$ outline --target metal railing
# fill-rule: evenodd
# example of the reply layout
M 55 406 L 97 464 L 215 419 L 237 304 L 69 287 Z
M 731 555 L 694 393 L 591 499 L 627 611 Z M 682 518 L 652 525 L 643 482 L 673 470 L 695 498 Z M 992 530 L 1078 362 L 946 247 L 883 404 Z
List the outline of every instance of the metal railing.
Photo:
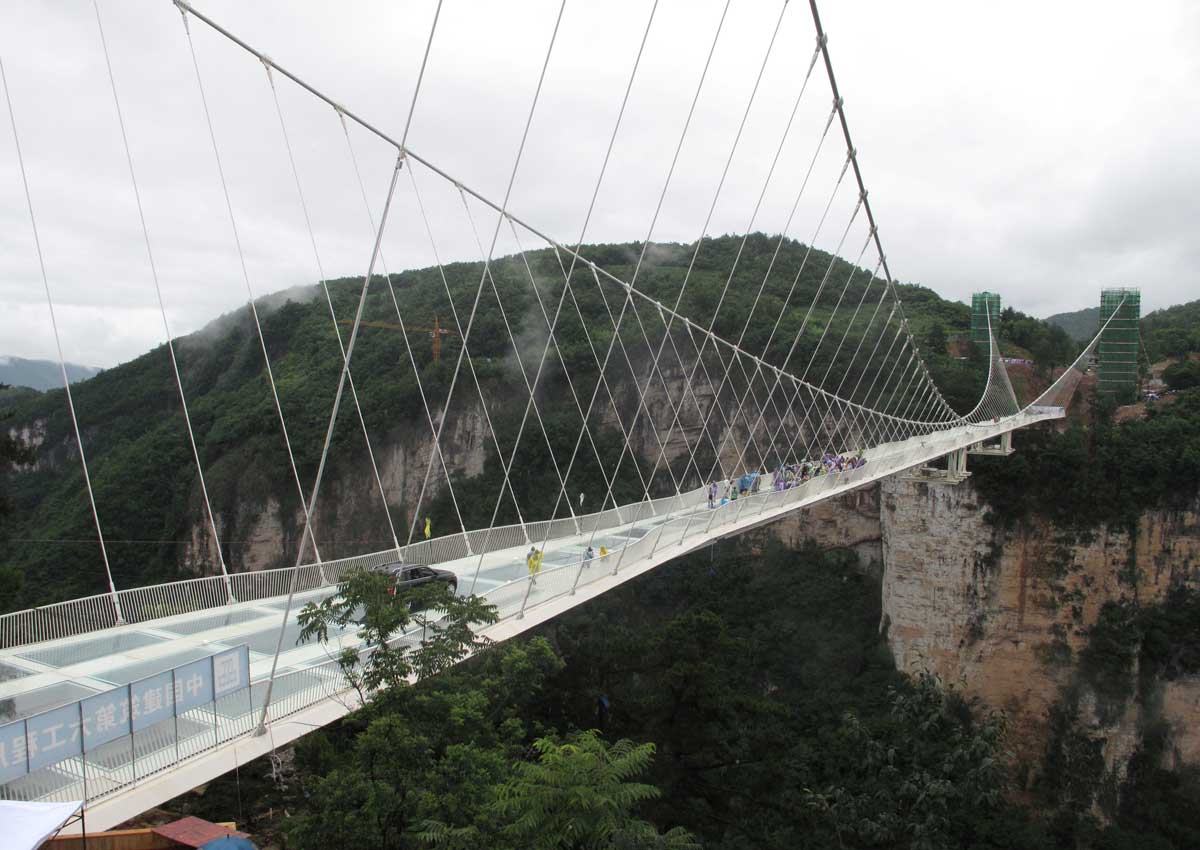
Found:
M 972 426 L 955 435 L 918 436 L 866 452 L 867 466 L 818 476 L 783 490 L 769 489 L 708 509 L 704 489 L 577 518 L 583 535 L 600 529 L 625 527 L 627 542 L 589 560 L 578 559 L 500 584 L 481 595 L 497 609 L 500 623 L 524 616 L 529 610 L 572 594 L 598 581 L 651 562 L 668 560 L 681 552 L 788 511 L 852 489 L 1003 430 L 997 426 Z M 169 721 L 111 742 L 81 758 L 63 761 L 0 787 L 0 799 L 96 801 L 253 732 L 266 692 L 266 681 L 258 681 L 247 690 L 181 716 L 179 724 Z M 336 659 L 277 675 L 268 717 L 275 722 L 331 699 L 342 700 L 348 713 L 360 701 Z M 141 614 L 151 613 L 158 604 L 184 606 L 212 601 L 211 578 L 124 592 L 142 601 Z M 395 550 L 302 567 L 302 581 L 315 588 L 334 584 L 350 570 L 395 558 Z M 290 576 L 290 569 L 241 574 L 234 591 L 255 598 L 282 594 L 282 576 Z M 105 595 L 21 613 L 44 618 L 41 623 L 54 623 L 65 607 L 88 605 L 103 621 Z M 411 646 L 419 644 L 422 632 L 415 628 L 400 639 Z M 576 550 L 584 543 L 574 532 L 568 545 Z M 504 540 L 514 540 L 510 526 L 500 530 Z M 1039 421 L 1035 412 L 1022 420 Z M 515 546 L 524 546 L 524 530 Z M 653 520 L 649 529 L 635 525 Z M 369 650 L 359 647 L 361 659 Z M 560 532 L 565 524 L 549 529 Z
M 384 564 L 402 557 L 405 562 L 432 565 L 530 544 L 542 545 L 550 541 L 623 525 L 674 511 L 704 492 L 700 487 L 689 493 L 626 505 L 585 515 L 477 530 L 420 541 L 408 546 L 301 566 L 297 580 L 298 592 L 337 585 L 348 571 Z M 207 576 L 116 592 L 125 624 L 133 624 L 223 606 L 231 602 L 245 602 L 287 595 L 294 568 L 283 567 L 266 570 L 230 573 L 227 585 L 223 576 Z M 0 649 L 76 636 L 119 625 L 111 594 L 97 595 L 0 615 Z

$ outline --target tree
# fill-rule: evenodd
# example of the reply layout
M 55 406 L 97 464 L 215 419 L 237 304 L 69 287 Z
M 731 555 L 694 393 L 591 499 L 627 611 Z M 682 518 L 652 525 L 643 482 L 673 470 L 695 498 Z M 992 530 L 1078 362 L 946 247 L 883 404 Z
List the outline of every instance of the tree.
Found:
M 946 354 L 947 348 L 947 338 L 945 330 L 941 323 L 935 321 L 930 327 L 926 336 L 925 346 L 927 351 L 933 355 L 942 355 Z
M 0 481 L 4 481 L 12 473 L 14 465 L 31 463 L 35 455 L 30 447 L 4 430 L 0 430 Z M 7 611 L 14 607 L 19 593 L 24 583 L 24 573 L 12 563 L 0 564 L 0 611 Z M 11 512 L 11 505 L 5 489 L 0 489 L 0 536 L 4 536 L 7 517 Z M 0 390 L 8 389 L 8 385 L 0 384 Z
M 1171 364 L 1164 369 L 1163 379 L 1171 389 L 1180 390 L 1200 386 L 1200 362 L 1192 361 L 1184 361 Z
M 339 585 L 338 592 L 318 602 L 310 602 L 299 611 L 300 641 L 315 639 L 326 643 L 330 627 L 342 629 L 359 624 L 358 638 L 370 650 L 364 663 L 357 649 L 346 649 L 338 658 L 345 676 L 360 693 L 403 686 L 412 676 L 419 680 L 446 669 L 487 644 L 472 628 L 497 622 L 496 608 L 477 596 L 460 597 L 444 582 L 432 582 L 396 594 L 392 576 L 367 570 L 354 570 Z
M 928 673 L 921 673 L 910 688 L 891 689 L 891 724 L 868 725 L 849 712 L 824 757 L 826 763 L 840 764 L 841 776 L 820 791 L 805 791 L 807 806 L 839 846 L 947 850 L 951 848 L 990 846 L 979 839 L 988 832 L 988 818 L 1000 811 L 1006 782 L 999 747 L 1003 731 L 1003 717 L 992 712 L 974 720 L 970 707 Z
M 680 827 L 660 835 L 654 826 L 632 814 L 639 805 L 660 795 L 657 787 L 633 780 L 650 769 L 654 754 L 654 744 L 635 744 L 625 739 L 609 746 L 595 730 L 576 734 L 563 743 L 547 737 L 534 742 L 538 761 L 517 763 L 512 779 L 501 787 L 491 809 L 504 825 L 500 834 L 515 848 L 534 850 L 598 850 L 615 847 L 640 850 L 700 847 L 694 838 Z

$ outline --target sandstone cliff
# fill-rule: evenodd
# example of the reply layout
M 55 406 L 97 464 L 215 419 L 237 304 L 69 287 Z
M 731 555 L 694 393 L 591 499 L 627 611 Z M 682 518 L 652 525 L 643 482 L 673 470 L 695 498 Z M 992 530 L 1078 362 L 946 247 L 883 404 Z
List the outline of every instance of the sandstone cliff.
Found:
M 1136 530 L 1101 528 L 1077 535 L 1038 520 L 1001 532 L 986 521 L 987 510 L 970 480 L 955 484 L 897 476 L 882 483 L 880 500 L 883 560 L 882 627 L 900 670 L 929 669 L 989 706 L 1006 710 L 1016 731 L 1012 743 L 1020 760 L 1030 767 L 1030 782 L 1053 734 L 1052 708 L 1069 709 L 1077 732 L 1099 748 L 1107 776 L 1119 783 L 1146 730 L 1156 723 L 1167 733 L 1163 754 L 1168 767 L 1200 759 L 1200 676 L 1181 675 L 1171 681 L 1153 681 L 1119 705 L 1107 705 L 1079 670 L 1079 657 L 1106 601 L 1131 601 L 1144 606 L 1163 602 L 1172 587 L 1196 582 L 1200 552 L 1200 508 L 1180 512 L 1151 511 L 1142 515 Z

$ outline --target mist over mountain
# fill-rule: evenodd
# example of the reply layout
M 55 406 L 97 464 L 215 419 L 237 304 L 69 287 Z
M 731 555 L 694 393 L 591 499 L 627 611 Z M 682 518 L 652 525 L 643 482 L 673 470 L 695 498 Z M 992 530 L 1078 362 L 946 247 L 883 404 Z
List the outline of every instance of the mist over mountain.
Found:
M 11 356 L 0 355 L 0 384 L 31 388 L 42 392 L 61 387 L 62 381 L 59 362 L 48 360 L 34 360 Z M 71 383 L 76 383 L 93 377 L 101 372 L 100 368 L 67 363 L 66 370 Z

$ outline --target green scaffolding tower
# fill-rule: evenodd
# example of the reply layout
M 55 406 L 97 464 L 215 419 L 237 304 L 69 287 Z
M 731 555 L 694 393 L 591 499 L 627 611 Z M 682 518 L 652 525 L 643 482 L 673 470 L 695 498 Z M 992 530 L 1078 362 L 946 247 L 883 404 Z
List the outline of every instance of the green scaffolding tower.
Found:
M 1101 290 L 1100 326 L 1105 328 L 1099 342 L 1099 392 L 1113 398 L 1120 403 L 1128 403 L 1136 400 L 1138 384 L 1138 366 L 1140 350 L 1140 290 L 1136 288 L 1114 288 Z
M 972 297 L 971 331 L 970 340 L 977 345 L 989 346 L 989 327 L 988 312 L 991 317 L 991 326 L 998 336 L 999 331 L 1001 307 L 1001 297 L 999 293 L 985 292 L 974 293 Z

